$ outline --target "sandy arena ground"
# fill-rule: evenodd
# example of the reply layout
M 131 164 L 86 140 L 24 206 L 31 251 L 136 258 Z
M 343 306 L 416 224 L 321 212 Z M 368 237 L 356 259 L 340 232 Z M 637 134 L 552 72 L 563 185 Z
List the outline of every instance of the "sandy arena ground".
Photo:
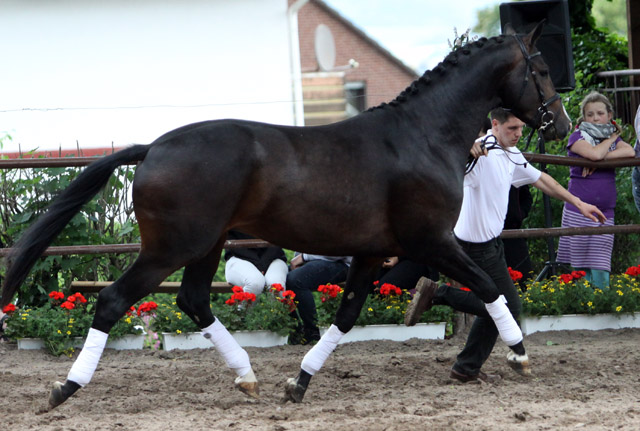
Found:
M 476 383 L 461 384 L 448 378 L 449 370 L 465 339 L 461 334 L 449 340 L 428 341 L 413 339 L 406 342 L 372 341 L 341 345 L 313 379 L 303 404 L 281 403 L 285 378 L 296 375 L 301 359 L 308 348 L 303 346 L 284 346 L 264 349 L 248 348 L 256 374 L 261 382 L 261 400 L 249 399 L 233 388 L 233 376 L 213 349 L 184 351 L 106 351 L 91 383 L 64 404 L 51 412 L 36 414 L 46 403 L 50 384 L 65 377 L 72 363 L 71 358 L 50 356 L 43 351 L 19 351 L 14 344 L 0 344 L 0 429 L 7 430 L 251 430 L 280 431 L 332 430 L 339 431 L 471 430 L 640 430 L 640 330 L 605 330 L 601 331 L 565 331 L 538 333 L 526 337 L 525 342 L 534 366 L 534 376 L 528 379 L 514 374 L 505 363 L 507 349 L 500 341 L 483 370 L 502 375 L 503 379 L 496 384 Z

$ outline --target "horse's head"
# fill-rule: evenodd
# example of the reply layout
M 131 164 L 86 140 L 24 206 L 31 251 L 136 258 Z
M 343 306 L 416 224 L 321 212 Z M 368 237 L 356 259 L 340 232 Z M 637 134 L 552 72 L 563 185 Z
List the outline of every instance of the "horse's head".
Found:
M 510 25 L 506 25 L 506 34 L 514 38 L 514 43 L 511 51 L 515 58 L 510 71 L 503 82 L 502 93 L 503 107 L 508 108 L 518 117 L 532 128 L 540 129 L 547 140 L 560 139 L 567 135 L 571 128 L 571 121 L 551 80 L 549 70 L 535 44 L 542 31 L 544 21 L 541 21 L 528 35 L 517 35 Z

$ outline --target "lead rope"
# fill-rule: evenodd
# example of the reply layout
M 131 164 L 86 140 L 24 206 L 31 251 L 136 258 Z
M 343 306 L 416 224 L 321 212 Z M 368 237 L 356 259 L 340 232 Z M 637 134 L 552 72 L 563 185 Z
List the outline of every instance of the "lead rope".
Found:
M 481 142 L 481 149 L 489 151 L 498 149 L 503 151 L 506 155 L 509 161 L 514 164 L 518 166 L 526 167 L 529 162 L 520 163 L 512 160 L 509 154 L 516 154 L 504 148 L 497 143 L 497 140 L 494 135 L 487 135 Z M 471 172 L 476 165 L 479 160 L 470 155 L 466 164 L 464 176 Z M 527 139 L 527 143 L 524 150 L 527 150 L 530 144 L 535 129 L 532 129 Z M 492 142 L 488 141 L 492 138 Z

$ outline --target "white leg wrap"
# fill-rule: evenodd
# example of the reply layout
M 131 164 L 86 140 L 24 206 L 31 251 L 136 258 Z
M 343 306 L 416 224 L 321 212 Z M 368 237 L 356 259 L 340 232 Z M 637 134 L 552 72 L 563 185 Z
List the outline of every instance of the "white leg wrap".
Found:
M 335 349 L 340 340 L 345 334 L 339 330 L 336 326 L 332 324 L 326 333 L 321 338 L 317 344 L 305 355 L 301 364 L 301 369 L 313 376 L 321 368 L 328 357 Z
M 67 377 L 67 379 L 72 381 L 83 387 L 89 383 L 94 373 L 102 354 L 108 338 L 108 334 L 93 328 L 90 328 L 83 347 L 78 357 L 74 363 Z
M 506 300 L 503 294 L 498 299 L 492 303 L 486 303 L 485 306 L 488 312 L 492 318 L 499 332 L 501 339 L 509 346 L 513 346 L 523 340 L 522 332 L 506 305 Z
M 217 319 L 209 327 L 202 329 L 203 336 L 211 341 L 218 352 L 222 356 L 228 367 L 234 370 L 239 377 L 244 376 L 251 371 L 251 366 L 248 354 L 238 343 L 219 320 Z

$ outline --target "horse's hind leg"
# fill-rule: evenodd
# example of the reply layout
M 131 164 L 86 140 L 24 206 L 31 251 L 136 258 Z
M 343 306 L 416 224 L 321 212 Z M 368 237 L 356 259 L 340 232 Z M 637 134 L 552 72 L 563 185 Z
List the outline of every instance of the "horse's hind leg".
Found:
M 81 352 L 71 368 L 65 383 L 55 382 L 49 398 L 49 409 L 55 408 L 65 401 L 79 389 L 89 383 L 100 359 L 107 340 L 109 331 L 117 321 L 134 304 L 153 290 L 161 282 L 176 269 L 176 266 L 156 259 L 151 259 L 143 252 L 129 269 L 115 282 L 101 291 L 98 298 L 94 319 Z
M 237 342 L 220 321 L 213 316 L 210 306 L 210 285 L 218 265 L 225 239 L 224 235 L 210 254 L 202 260 L 186 265 L 180 290 L 176 299 L 177 304 L 202 330 L 203 336 L 210 340 L 229 368 L 233 369 L 237 376 L 235 383 L 240 390 L 250 396 L 258 397 L 258 383 L 252 370 L 248 354 Z
M 301 369 L 297 377 L 288 379 L 286 383 L 284 401 L 301 402 L 304 396 L 312 376 L 321 368 L 326 360 L 336 347 L 342 337 L 354 326 L 366 299 L 373 281 L 382 262 L 382 258 L 358 258 L 352 259 L 342 300 L 335 317 L 334 322 L 320 340 L 305 356 L 301 364 Z

